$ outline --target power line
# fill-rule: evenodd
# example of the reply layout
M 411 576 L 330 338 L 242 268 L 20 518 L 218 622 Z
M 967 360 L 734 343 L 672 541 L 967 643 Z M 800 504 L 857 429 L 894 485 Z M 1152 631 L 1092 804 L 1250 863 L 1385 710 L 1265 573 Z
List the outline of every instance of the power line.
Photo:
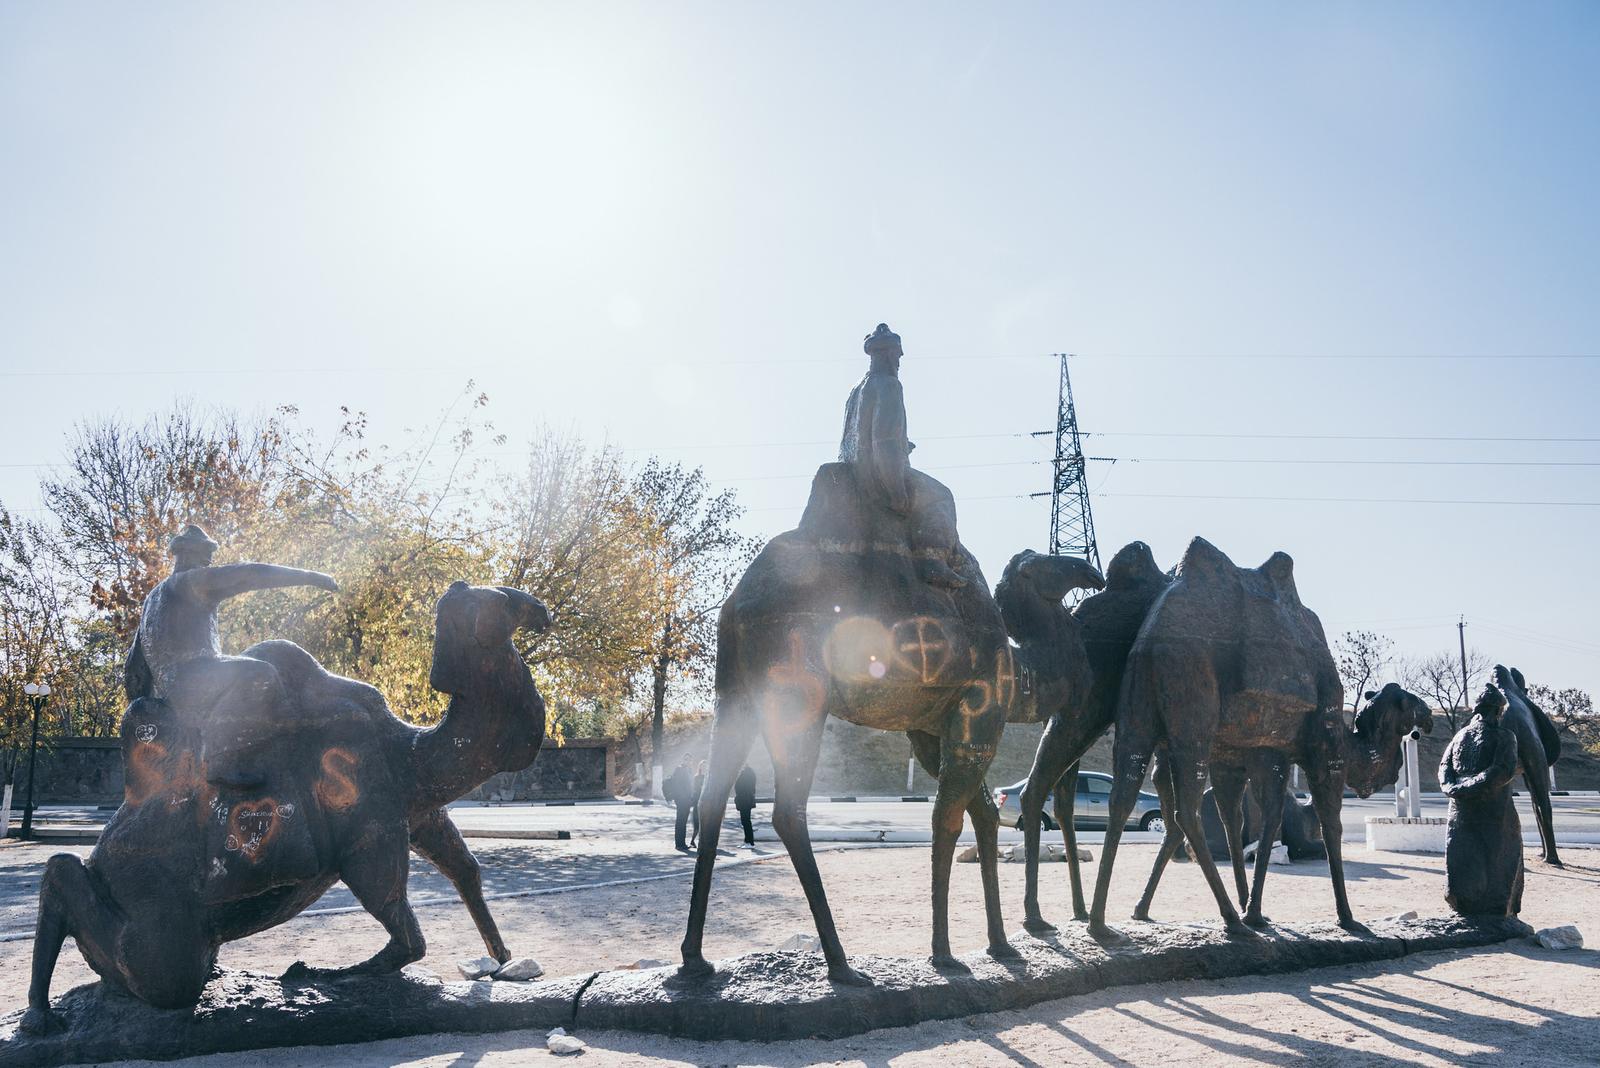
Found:
M 1323 434 L 1176 432 L 1134 431 L 1085 431 L 1086 436 L 1107 437 L 1155 437 L 1205 439 L 1367 441 L 1416 441 L 1546 443 L 1600 443 L 1600 437 L 1521 437 L 1499 436 L 1422 435 Z
M 1201 500 L 1259 501 L 1325 503 L 1417 504 L 1430 505 L 1467 505 L 1487 507 L 1525 506 L 1584 507 L 1600 507 L 1600 501 L 1485 500 L 1414 498 L 1275 496 L 1143 493 L 1104 493 L 1098 495 L 1106 497 Z
M 475 370 L 458 365 L 369 366 L 288 368 L 281 366 L 245 367 L 146 368 L 123 366 L 93 369 L 33 369 L 0 371 L 0 378 L 169 377 L 221 377 L 263 375 L 325 376 L 360 375 L 472 374 Z M 1262 353 L 1076 353 L 1080 359 L 1204 361 L 1234 360 L 1257 361 L 1540 361 L 1583 361 L 1600 359 L 1598 353 Z M 860 363 L 857 355 L 765 359 L 743 358 L 685 360 L 672 361 L 682 367 L 760 366 L 765 367 Z M 1055 359 L 1054 352 L 1028 353 L 932 353 L 907 356 L 908 362 L 978 362 Z M 505 366 L 477 369 L 476 373 L 504 370 Z

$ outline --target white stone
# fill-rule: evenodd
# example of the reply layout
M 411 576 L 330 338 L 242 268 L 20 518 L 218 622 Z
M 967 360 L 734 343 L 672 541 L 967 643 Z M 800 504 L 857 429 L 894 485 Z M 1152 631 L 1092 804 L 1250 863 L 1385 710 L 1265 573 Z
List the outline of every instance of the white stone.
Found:
M 493 975 L 500 967 L 500 962 L 489 956 L 481 957 L 457 962 L 457 967 L 464 978 L 471 980 L 477 979 Z
M 777 946 L 775 951 L 784 952 L 808 953 L 820 951 L 820 940 L 816 935 L 796 934 L 792 935 Z
M 1560 927 L 1541 929 L 1534 936 L 1538 944 L 1548 949 L 1562 950 L 1582 948 L 1584 944 L 1581 932 L 1575 925 L 1565 925 Z
M 1394 921 L 1399 922 L 1415 920 L 1418 918 L 1418 913 L 1414 910 L 1407 910 L 1407 911 L 1391 916 L 1384 918 L 1390 921 Z
M 1274 865 L 1288 865 L 1292 863 L 1286 845 L 1280 842 L 1274 844 L 1269 855 L 1269 864 Z
M 628 966 L 632 969 L 639 970 L 649 970 L 668 966 L 666 962 L 650 958 L 643 958 Z
M 547 1048 L 555 1055 L 572 1055 L 582 1053 L 586 1048 L 586 1044 L 581 1040 L 568 1034 L 563 1028 L 558 1027 L 548 1032 L 546 1040 Z
M 543 974 L 544 969 L 534 958 L 525 956 L 514 958 L 502 965 L 494 974 L 495 980 L 526 981 L 537 978 Z
M 978 861 L 978 846 L 972 845 L 960 852 L 956 859 L 959 863 L 974 863 Z

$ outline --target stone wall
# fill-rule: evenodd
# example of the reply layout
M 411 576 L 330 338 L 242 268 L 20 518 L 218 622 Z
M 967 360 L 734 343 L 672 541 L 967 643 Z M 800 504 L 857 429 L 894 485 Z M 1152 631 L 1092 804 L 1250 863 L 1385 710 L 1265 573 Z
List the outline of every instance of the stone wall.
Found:
M 34 798 L 36 804 L 117 805 L 122 802 L 124 781 L 119 740 L 115 739 L 65 738 L 46 742 L 42 740 L 38 750 L 35 774 Z M 25 750 L 20 756 L 15 771 L 14 805 L 20 808 L 26 793 L 28 778 L 28 755 Z
M 599 798 L 612 796 L 608 740 L 582 739 L 557 747 L 546 743 L 531 769 L 495 775 L 467 799 L 546 800 Z M 40 744 L 35 775 L 34 803 L 116 806 L 123 800 L 124 782 L 119 740 L 68 738 Z M 22 806 L 27 784 L 27 752 L 22 753 L 17 765 L 14 806 Z
M 613 797 L 613 778 L 609 751 L 612 743 L 606 739 L 572 739 L 560 746 L 546 742 L 532 765 L 520 771 L 499 773 L 466 796 L 465 800 L 486 801 L 569 800 Z

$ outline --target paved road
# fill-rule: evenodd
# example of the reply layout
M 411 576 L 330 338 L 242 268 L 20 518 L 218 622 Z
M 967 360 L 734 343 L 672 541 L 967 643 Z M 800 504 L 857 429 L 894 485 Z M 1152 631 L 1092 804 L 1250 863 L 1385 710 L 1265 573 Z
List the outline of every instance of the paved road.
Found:
M 465 830 L 482 832 L 500 828 L 565 829 L 577 834 L 594 833 L 617 839 L 644 838 L 671 834 L 672 813 L 670 807 L 607 804 L 566 806 L 457 804 L 451 808 L 452 818 Z M 931 804 L 923 802 L 811 802 L 808 817 L 813 829 L 884 830 L 903 832 L 927 832 L 931 824 Z M 1600 796 L 1553 798 L 1559 840 L 1589 840 L 1600 843 Z M 1365 817 L 1395 814 L 1392 798 L 1346 799 L 1344 805 L 1344 840 L 1365 842 Z M 1537 829 L 1526 797 L 1517 799 L 1526 837 L 1537 841 Z M 1425 798 L 1421 809 L 1424 816 L 1444 816 L 1444 800 Z M 763 822 L 770 808 L 758 808 L 758 821 Z
M 450 807 L 453 818 L 464 831 L 481 836 L 497 831 L 568 831 L 576 838 L 602 838 L 614 842 L 671 841 L 673 814 L 671 806 L 609 802 L 568 805 L 459 803 Z M 860 832 L 887 831 L 906 836 L 928 834 L 931 823 L 931 804 L 924 802 L 811 802 L 808 814 L 815 838 L 822 839 L 824 831 Z M 1600 796 L 1553 798 L 1559 841 L 1600 844 Z M 1344 838 L 1347 842 L 1365 842 L 1364 819 L 1370 815 L 1393 815 L 1392 798 L 1345 799 Z M 37 818 L 41 823 L 97 823 L 109 818 L 109 812 L 85 807 L 53 806 L 40 809 Z M 1537 832 L 1527 797 L 1517 798 L 1526 840 L 1537 842 Z M 1442 799 L 1424 797 L 1422 814 L 1442 817 L 1446 812 Z M 731 808 L 722 844 L 737 845 L 738 825 Z M 757 824 L 765 830 L 771 807 L 762 805 L 757 811 Z M 1005 840 L 1021 840 L 1020 832 L 1008 831 Z M 1088 832 L 1087 843 L 1099 837 L 1097 832 Z M 971 841 L 970 829 L 962 837 Z

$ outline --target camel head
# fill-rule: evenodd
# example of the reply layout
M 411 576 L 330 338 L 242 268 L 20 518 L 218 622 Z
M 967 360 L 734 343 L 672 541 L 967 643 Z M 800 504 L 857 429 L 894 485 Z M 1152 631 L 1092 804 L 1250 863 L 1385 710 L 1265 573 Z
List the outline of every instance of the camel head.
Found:
M 1430 734 L 1434 726 L 1431 711 L 1423 700 L 1392 681 L 1378 691 L 1366 691 L 1365 696 L 1367 703 L 1355 716 L 1354 732 L 1348 741 L 1347 783 L 1363 800 L 1379 789 L 1397 781 L 1402 761 L 1402 740 L 1415 730 Z
M 504 651 L 515 651 L 510 639 L 516 631 L 526 628 L 540 634 L 551 626 L 551 615 L 543 603 L 523 591 L 508 587 L 471 586 L 459 580 L 449 587 L 436 605 L 436 625 L 430 685 L 441 693 L 460 694 L 486 666 L 486 658 Z
M 1070 616 L 1062 601 L 1074 589 L 1100 590 L 1105 587 L 1105 580 L 1097 569 L 1085 561 L 1074 557 L 1047 555 L 1024 549 L 1008 562 L 993 594 L 1009 634 L 1020 643 L 1052 639 Z
M 1524 678 L 1519 670 L 1501 665 L 1496 665 L 1493 670 L 1494 684 L 1504 691 L 1509 691 L 1521 695 L 1525 694 L 1526 686 Z

